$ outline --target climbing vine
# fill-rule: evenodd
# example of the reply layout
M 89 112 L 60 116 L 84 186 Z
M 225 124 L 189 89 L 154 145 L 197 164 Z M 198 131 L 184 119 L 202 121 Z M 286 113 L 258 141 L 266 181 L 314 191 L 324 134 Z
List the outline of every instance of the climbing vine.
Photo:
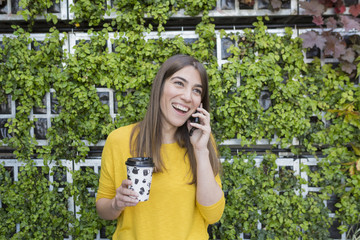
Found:
M 219 66 L 216 54 L 216 31 L 208 12 L 215 7 L 216 1 L 113 1 L 110 9 L 103 1 L 80 0 L 71 6 L 74 28 L 81 25 L 102 26 L 100 30 L 89 29 L 90 39 L 78 41 L 71 54 L 64 48 L 68 34 L 60 33 L 54 26 L 42 42 L 32 39 L 29 31 L 14 26 L 14 37 L 3 37 L 0 52 L 0 102 L 16 101 L 16 115 L 3 126 L 8 135 L 0 142 L 13 150 L 14 156 L 22 166 L 17 181 L 13 181 L 15 171 L 0 163 L 0 217 L 5 220 L 0 223 L 0 235 L 8 239 L 28 238 L 35 239 L 62 239 L 71 235 L 75 238 L 90 239 L 100 230 L 110 239 L 116 223 L 100 220 L 95 211 L 95 196 L 99 177 L 92 168 L 71 169 L 66 166 L 81 164 L 89 155 L 91 146 L 104 139 L 115 128 L 142 120 L 145 113 L 152 81 L 162 62 L 174 54 L 181 53 L 192 55 L 205 63 L 210 80 L 213 133 L 220 144 L 227 139 L 240 139 L 242 147 L 250 147 L 264 139 L 268 141 L 270 149 L 263 157 L 261 162 L 257 162 L 255 155 L 242 153 L 231 156 L 228 149 L 221 147 L 221 155 L 225 157 L 223 183 L 227 204 L 223 217 L 218 224 L 211 228 L 211 238 L 238 239 L 241 231 L 246 238 L 282 239 L 286 237 L 308 239 L 327 239 L 329 235 L 327 229 L 336 221 L 340 222 L 340 232 L 346 232 L 358 223 L 360 194 L 359 127 L 360 90 L 351 80 L 353 76 L 330 64 L 322 65 L 320 59 L 314 59 L 311 64 L 304 62 L 304 39 L 293 37 L 292 29 L 286 27 L 282 34 L 271 34 L 261 17 L 253 24 L 253 28 L 236 33 L 220 32 L 221 38 L 230 40 L 227 62 Z M 300 185 L 308 183 L 293 171 L 277 166 L 275 148 L 288 148 L 295 157 L 310 154 L 318 158 L 318 169 L 314 171 L 306 165 L 302 166 L 312 183 L 322 189 L 317 194 L 304 192 Z M 198 38 L 189 44 L 180 36 L 169 38 L 162 37 L 164 26 L 171 16 L 180 9 L 190 16 L 201 14 L 201 19 L 195 30 Z M 50 91 L 56 104 L 51 122 L 47 129 L 45 145 L 39 145 L 32 132 L 38 120 L 31 117 L 34 108 L 46 108 L 42 100 Z M 21 1 L 24 18 L 32 20 L 52 5 L 54 1 Z M 109 88 L 114 93 L 116 117 L 110 116 L 110 106 L 101 101 L 98 88 Z M 337 197 L 335 218 L 329 218 L 329 210 L 324 204 L 332 195 Z M 69 208 L 69 200 L 78 207 L 75 214 Z M 146 34 L 157 29 L 158 35 L 153 39 Z M 354 63 L 360 70 L 359 57 L 354 54 Z M 48 21 L 57 22 L 55 15 L 46 15 Z M 66 176 L 71 176 L 72 182 L 68 182 Z
M 304 199 L 302 195 L 301 184 L 305 181 L 295 174 L 294 170 L 283 167 L 279 167 L 276 163 L 277 155 L 269 153 L 264 155 L 262 160 L 256 159 L 256 154 L 251 154 L 239 153 L 230 159 L 226 159 L 223 165 L 225 174 L 223 180 L 223 188 L 227 197 L 227 205 L 223 216 L 219 223 L 213 227 L 213 237 L 223 239 L 241 239 L 238 233 L 244 233 L 244 238 L 257 239 L 296 239 L 300 237 L 303 239 L 328 239 L 328 234 L 327 230 L 330 226 L 332 220 L 328 217 L 329 211 L 323 203 L 324 195 L 309 194 Z

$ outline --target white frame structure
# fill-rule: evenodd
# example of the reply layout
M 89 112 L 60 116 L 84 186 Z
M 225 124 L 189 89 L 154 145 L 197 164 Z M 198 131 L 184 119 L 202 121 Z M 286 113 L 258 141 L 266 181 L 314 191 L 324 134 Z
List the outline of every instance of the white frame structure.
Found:
M 290 8 L 281 8 L 277 11 L 273 11 L 266 9 L 262 9 L 259 2 L 263 0 L 255 0 L 254 5 L 250 8 L 241 8 L 240 5 L 239 0 L 231 0 L 227 2 L 232 4 L 231 8 L 224 7 L 226 0 L 218 0 L 215 8 L 209 12 L 209 16 L 214 17 L 236 17 L 241 16 L 245 17 L 254 16 L 262 16 L 269 15 L 267 16 L 288 15 L 298 15 L 298 0 L 289 0 Z M 172 15 L 172 18 L 177 18 L 190 17 L 185 15 L 184 9 L 180 9 L 176 14 Z M 70 20 L 74 19 L 74 13 L 70 11 L 70 6 L 74 4 L 74 0 L 68 0 L 68 15 Z M 110 15 L 104 15 L 104 19 L 111 19 L 116 17 L 116 14 L 112 11 Z M 106 5 L 107 9 L 112 9 L 111 4 L 111 0 L 106 0 Z
M 15 14 L 17 13 L 12 13 L 12 0 L 1 0 L 7 2 L 6 7 L 2 8 L 6 11 L 4 13 L 0 13 L 0 22 L 3 21 L 19 20 L 23 20 L 23 17 L 20 15 Z M 68 12 L 67 7 L 68 9 L 67 0 L 60 0 L 59 5 L 60 9 L 60 13 L 56 13 L 48 12 L 53 14 L 56 15 L 59 20 L 67 20 L 68 18 Z M 40 16 L 36 18 L 39 20 L 46 19 L 42 16 Z M 19 4 L 20 0 L 17 0 L 17 4 Z M 22 10 L 19 5 L 19 11 Z

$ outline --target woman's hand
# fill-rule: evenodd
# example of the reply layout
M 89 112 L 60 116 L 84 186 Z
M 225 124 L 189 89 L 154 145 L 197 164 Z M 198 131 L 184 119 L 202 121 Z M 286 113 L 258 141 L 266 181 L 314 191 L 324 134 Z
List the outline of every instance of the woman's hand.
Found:
M 198 117 L 200 121 L 199 123 L 194 123 L 189 120 L 187 125 L 189 130 L 194 127 L 197 129 L 193 131 L 192 137 L 191 135 L 190 140 L 193 146 L 195 151 L 197 150 L 200 151 L 206 149 L 207 149 L 207 145 L 210 137 L 211 132 L 210 119 L 210 115 L 201 105 L 197 110 L 198 112 L 191 115 L 194 117 Z
M 188 122 L 188 128 L 189 130 L 193 127 L 197 128 L 193 133 L 190 139 L 191 143 L 194 148 L 194 152 L 196 160 L 197 168 L 196 199 L 198 203 L 204 206 L 210 206 L 218 202 L 223 196 L 223 192 L 220 186 L 215 179 L 213 170 L 210 162 L 209 155 L 208 143 L 210 139 L 211 133 L 210 118 L 210 114 L 204 109 L 200 106 L 197 110 L 199 112 L 192 115 L 194 117 L 198 117 L 201 122 L 197 124 Z
M 138 194 L 134 191 L 128 188 L 130 187 L 132 183 L 129 179 L 124 179 L 120 187 L 116 189 L 116 194 L 112 202 L 112 208 L 116 210 L 117 211 L 121 211 L 126 207 L 132 206 L 136 206 L 137 205 L 139 201 L 137 200 Z

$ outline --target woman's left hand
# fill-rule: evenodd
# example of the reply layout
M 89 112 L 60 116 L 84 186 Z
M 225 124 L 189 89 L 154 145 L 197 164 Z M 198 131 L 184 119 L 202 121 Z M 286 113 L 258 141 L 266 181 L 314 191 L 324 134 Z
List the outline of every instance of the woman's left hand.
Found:
M 190 140 L 192 145 L 193 145 L 195 151 L 200 150 L 207 149 L 207 145 L 210 137 L 211 132 L 210 119 L 210 115 L 201 105 L 197 110 L 198 112 L 193 114 L 192 116 L 194 117 L 198 117 L 200 121 L 198 122 L 200 123 L 194 123 L 189 120 L 188 121 L 187 125 L 189 132 L 193 127 L 196 128 L 193 132 L 192 136 L 190 136 Z

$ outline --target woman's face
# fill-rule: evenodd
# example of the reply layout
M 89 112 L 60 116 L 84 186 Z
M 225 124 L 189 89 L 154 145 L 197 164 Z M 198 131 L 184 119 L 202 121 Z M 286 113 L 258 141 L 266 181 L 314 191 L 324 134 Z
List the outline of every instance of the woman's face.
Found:
M 199 72 L 192 66 L 187 66 L 174 73 L 170 78 L 166 79 L 164 85 L 162 95 L 160 101 L 160 105 L 162 116 L 162 121 L 163 125 L 166 129 L 175 128 L 182 126 L 187 120 L 196 110 L 200 106 L 202 93 L 202 84 Z

